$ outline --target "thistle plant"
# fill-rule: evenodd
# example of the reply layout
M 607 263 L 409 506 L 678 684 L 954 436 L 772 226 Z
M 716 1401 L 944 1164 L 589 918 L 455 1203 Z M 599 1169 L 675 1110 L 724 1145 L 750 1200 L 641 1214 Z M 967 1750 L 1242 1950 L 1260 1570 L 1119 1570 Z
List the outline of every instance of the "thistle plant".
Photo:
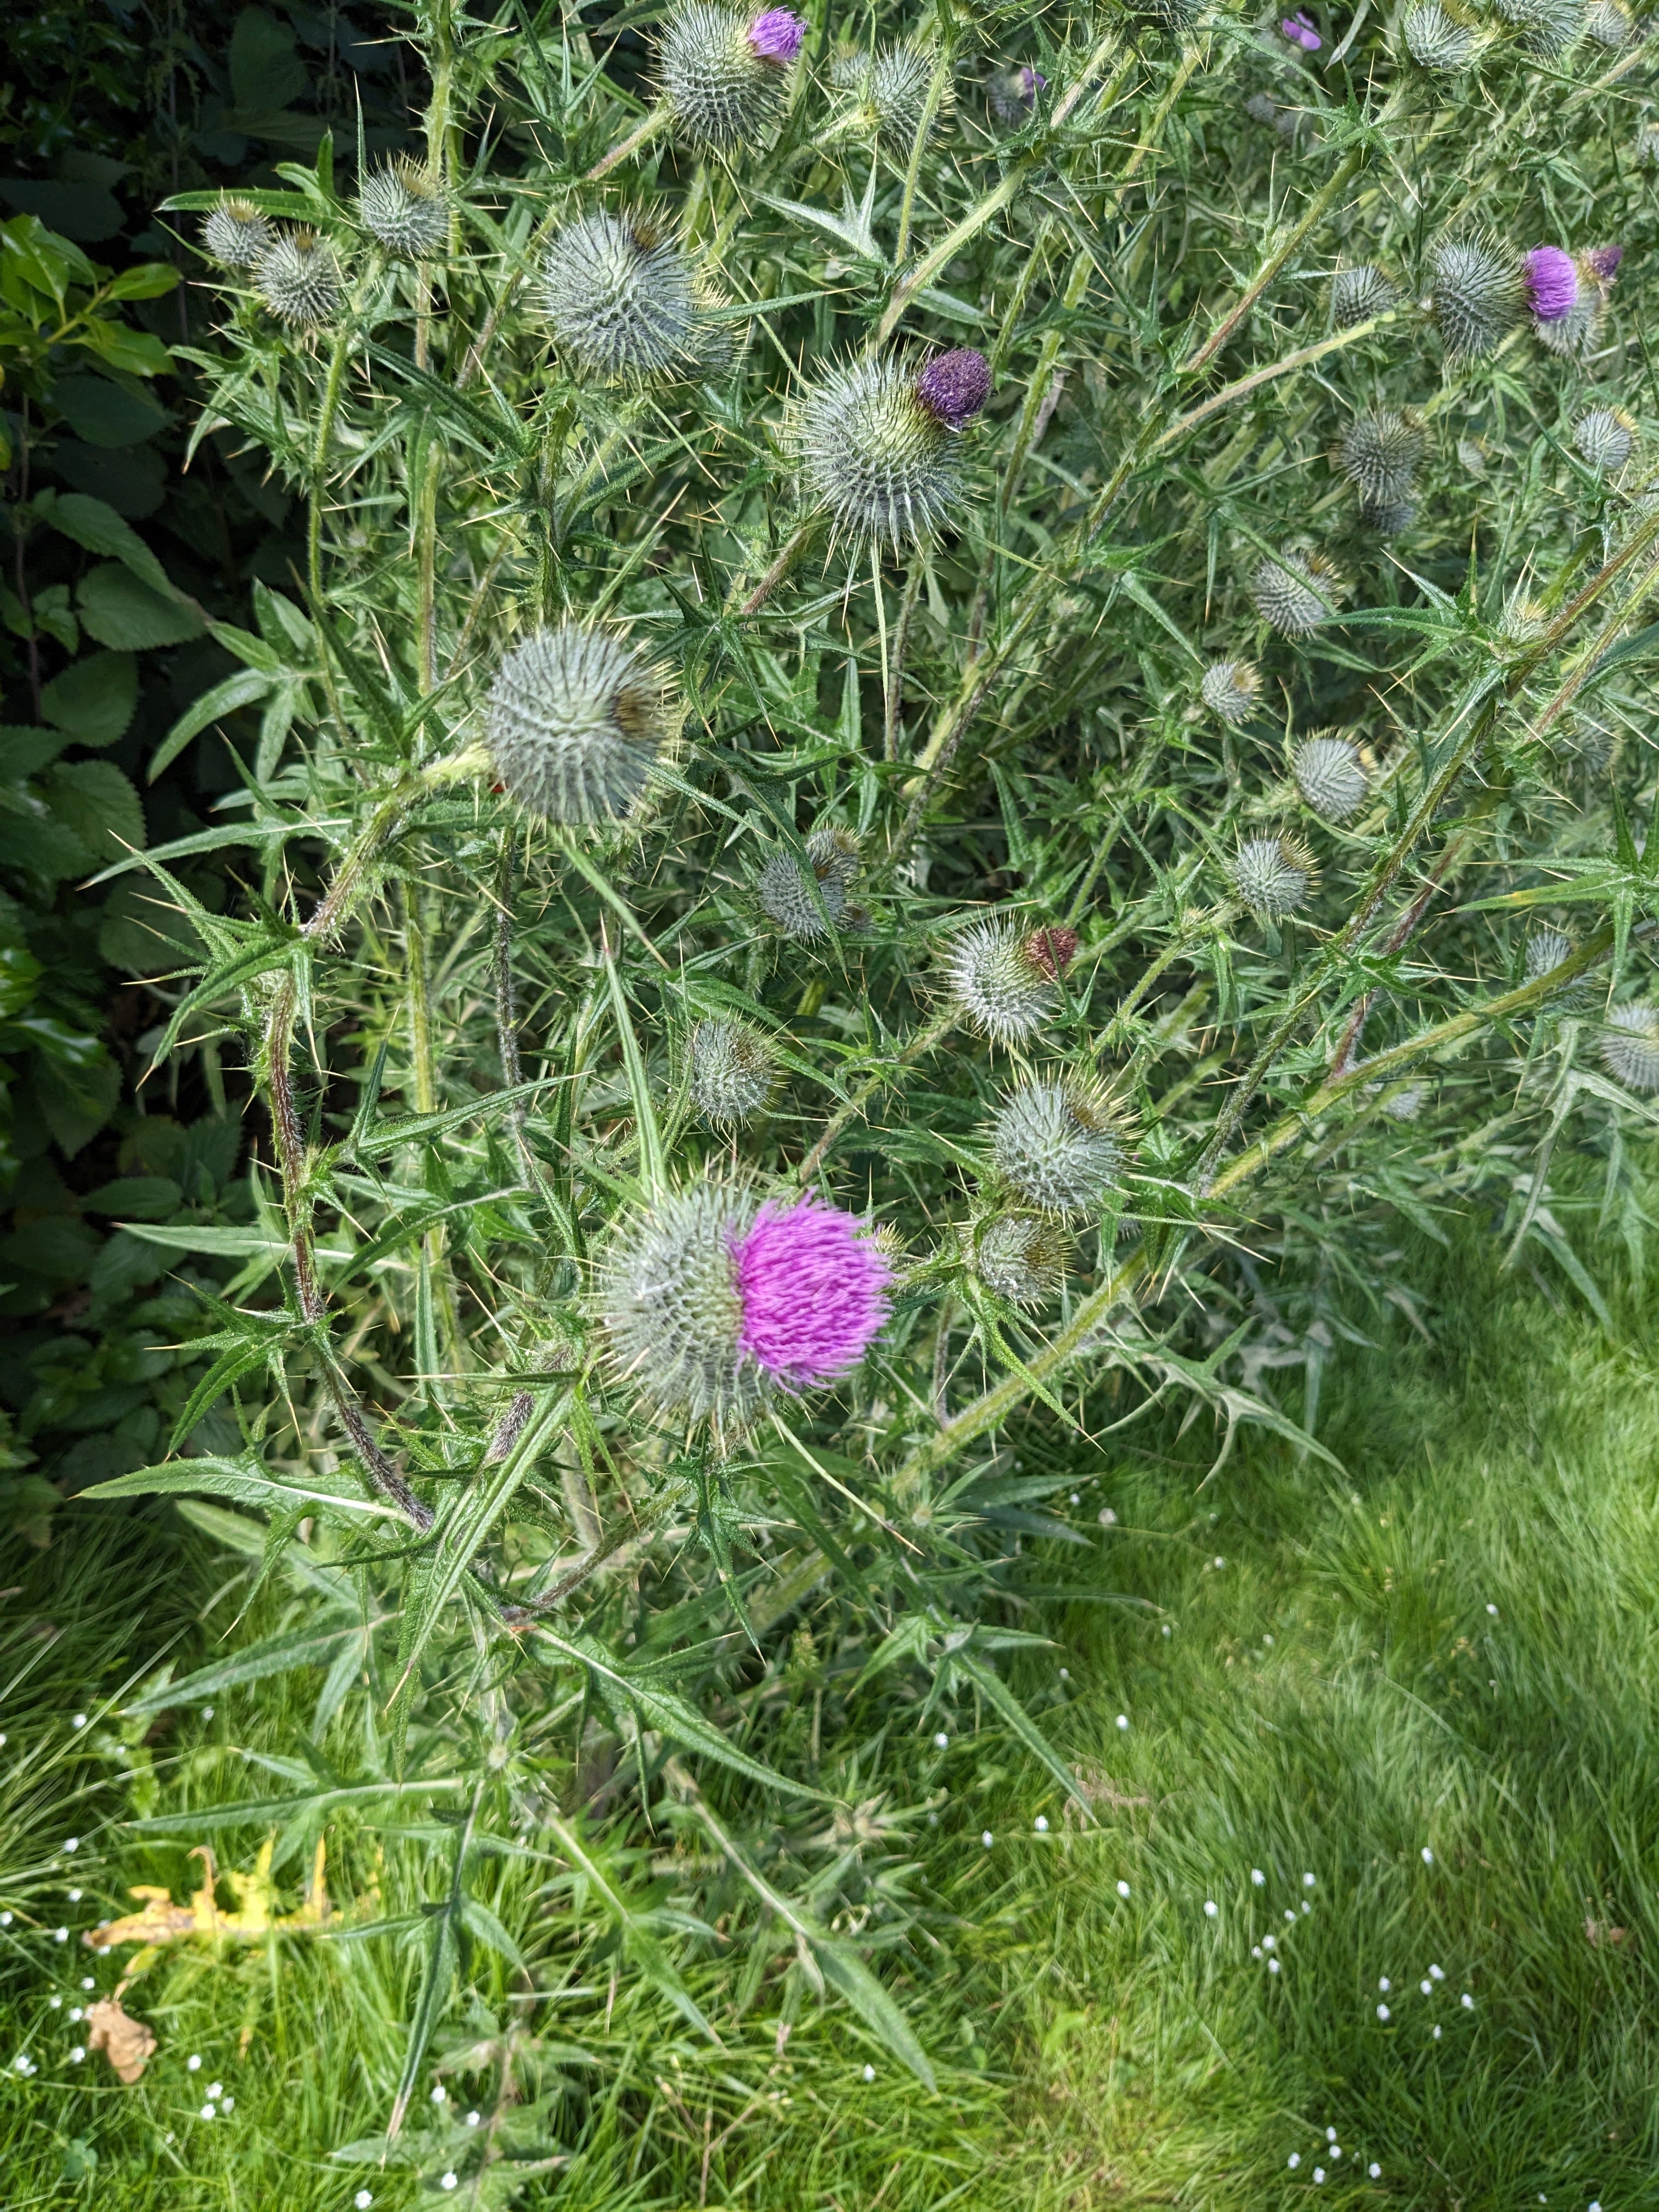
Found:
M 210 210 L 202 227 L 202 246 L 206 253 L 225 267 L 236 270 L 256 268 L 272 246 L 274 234 L 271 227 L 253 202 L 232 195 Z
M 386 1848 L 422 1871 L 422 1991 L 412 2000 L 393 2136 L 493 1909 L 473 1893 L 491 1852 L 538 1854 L 584 1898 L 611 1948 L 595 1978 L 572 1925 L 544 1918 L 507 1938 L 569 1996 L 566 2034 L 617 2005 L 663 2079 L 685 2041 L 808 2002 L 845 2004 L 892 2059 L 936 2079 L 913 2021 L 910 1969 L 957 1907 L 908 1888 L 902 1822 L 967 1820 L 926 1765 L 939 1717 L 961 1705 L 1009 1741 L 1080 1849 L 1092 1816 L 1070 1764 L 1066 1709 L 1032 1714 L 1008 1639 L 1059 1571 L 1049 1537 L 1004 1528 L 985 1503 L 1015 1459 L 1063 1486 L 1079 1442 L 1177 1395 L 1225 1437 L 1241 1419 L 1306 1444 L 1316 1419 L 1318 1347 L 1364 1341 L 1369 1314 L 1414 1294 L 1402 1221 L 1464 1205 L 1558 1275 L 1564 1298 L 1650 1218 L 1656 781 L 1643 732 L 1654 672 L 1659 510 L 1632 427 L 1649 390 L 1638 72 L 1583 39 L 1546 70 L 1498 28 L 1479 56 L 1480 96 L 1413 60 L 1392 23 L 1270 33 L 1309 123 L 1293 151 L 1238 122 L 1263 51 L 1218 15 L 1001 15 L 973 39 L 888 1 L 830 38 L 846 67 L 796 54 L 779 13 L 687 8 L 653 26 L 644 79 L 578 11 L 477 16 L 416 1 L 409 81 L 431 88 L 405 155 L 445 214 L 441 268 L 404 258 L 371 221 L 378 171 L 342 197 L 332 149 L 284 162 L 257 196 L 271 233 L 251 264 L 220 192 L 187 193 L 216 327 L 198 331 L 204 435 L 295 502 L 292 569 L 214 649 L 235 663 L 199 714 L 160 738 L 169 760 L 221 725 L 238 757 L 201 818 L 126 836 L 109 866 L 151 875 L 192 945 L 152 986 L 167 1009 L 145 1049 L 204 1069 L 246 1109 L 243 1210 L 216 1225 L 241 1268 L 176 1433 L 129 1487 L 197 1487 L 268 1524 L 274 1583 L 298 1614 L 338 1561 L 349 1662 L 315 1735 L 330 1790 L 388 1784 L 416 1826 Z M 948 87 L 1030 71 L 1010 110 Z M 1592 205 L 1620 280 L 1559 210 Z M 813 1692 L 783 1694 L 810 1608 Z M 588 1817 L 594 1732 L 612 1763 L 604 1813 Z M 1591 723 L 1628 734 L 1595 762 L 1574 750 Z M 1542 969 L 1541 908 L 1569 947 Z
M 387 252 L 398 259 L 418 261 L 441 254 L 448 237 L 449 213 L 445 198 L 428 173 L 418 163 L 405 156 L 375 170 L 362 181 L 358 210 L 364 226 Z

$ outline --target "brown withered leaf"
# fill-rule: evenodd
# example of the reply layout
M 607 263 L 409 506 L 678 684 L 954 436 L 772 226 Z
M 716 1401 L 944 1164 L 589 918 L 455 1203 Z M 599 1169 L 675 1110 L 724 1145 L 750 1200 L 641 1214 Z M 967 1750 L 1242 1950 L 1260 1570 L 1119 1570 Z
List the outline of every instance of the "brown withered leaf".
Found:
M 126 2014 L 118 1997 L 97 2000 L 87 2009 L 88 2045 L 92 2051 L 103 2051 L 118 2079 L 129 2087 L 139 2081 L 157 2046 L 156 2038 L 146 2024 Z
M 269 1875 L 275 1838 L 266 1839 L 250 1875 L 228 1872 L 223 1879 L 237 1898 L 236 1908 L 228 1913 L 219 1909 L 215 1894 L 217 1873 L 211 1847 L 196 1847 L 191 1854 L 203 1862 L 203 1881 L 186 1904 L 174 1904 L 166 1888 L 135 1885 L 128 1893 L 142 1902 L 141 1910 L 84 1935 L 86 1946 L 101 1954 L 130 1943 L 142 1947 L 128 1964 L 120 1989 L 152 1964 L 166 1945 L 187 1939 L 250 1941 L 272 1932 L 308 1932 L 322 1927 L 331 1916 L 325 1881 L 325 1844 L 319 1837 L 304 1899 L 295 1913 L 276 1912 L 277 1891 Z

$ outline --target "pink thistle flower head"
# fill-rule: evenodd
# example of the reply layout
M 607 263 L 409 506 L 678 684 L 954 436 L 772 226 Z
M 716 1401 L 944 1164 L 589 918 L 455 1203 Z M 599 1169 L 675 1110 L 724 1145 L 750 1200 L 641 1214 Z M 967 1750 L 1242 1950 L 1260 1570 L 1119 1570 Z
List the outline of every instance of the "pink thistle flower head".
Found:
M 940 423 L 951 430 L 961 430 L 983 409 L 991 392 L 991 370 L 986 357 L 975 348 L 959 348 L 945 352 L 929 362 L 916 380 L 915 393 L 923 408 Z
M 1529 302 L 1537 321 L 1547 323 L 1559 321 L 1571 313 L 1578 296 L 1578 274 L 1571 256 L 1560 247 L 1543 245 L 1529 251 L 1524 257 L 1525 282 Z
M 1292 15 L 1280 21 L 1279 27 L 1281 36 L 1310 53 L 1321 51 L 1322 40 L 1306 13 L 1298 11 Z
M 793 1392 L 824 1384 L 856 1367 L 886 1318 L 892 1269 L 862 1221 L 809 1194 L 786 1207 L 767 1200 L 732 1249 L 743 1323 L 738 1349 L 783 1389 Z
M 1602 285 L 1608 285 L 1613 281 L 1624 256 L 1625 247 L 1617 244 L 1588 250 L 1583 257 L 1583 264 L 1592 278 Z
M 750 46 L 762 60 L 785 67 L 795 61 L 805 39 L 806 26 L 800 18 L 787 9 L 769 9 L 755 18 L 749 27 L 747 36 Z

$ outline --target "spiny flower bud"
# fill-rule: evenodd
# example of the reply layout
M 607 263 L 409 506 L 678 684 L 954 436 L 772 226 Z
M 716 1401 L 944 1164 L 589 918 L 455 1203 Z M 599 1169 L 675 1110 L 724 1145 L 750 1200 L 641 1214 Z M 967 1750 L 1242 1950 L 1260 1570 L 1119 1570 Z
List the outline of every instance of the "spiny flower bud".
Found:
M 449 210 L 447 198 L 434 179 L 418 163 L 404 156 L 374 172 L 363 180 L 358 204 L 362 222 L 389 254 L 401 260 L 416 261 L 441 254 L 448 240 Z
M 597 1303 L 620 1376 L 647 1407 L 662 1417 L 710 1421 L 718 1432 L 741 1427 L 778 1393 L 796 1395 L 833 1381 L 857 1366 L 886 1317 L 891 1268 L 862 1221 L 808 1194 L 788 1205 L 757 1200 L 748 1188 L 710 1181 L 664 1194 L 624 1220 L 601 1269 Z
M 1317 879 L 1317 872 L 1312 852 L 1299 840 L 1287 834 L 1275 836 L 1258 836 L 1242 842 L 1230 863 L 1228 870 L 1236 895 L 1259 919 L 1275 923 L 1304 905 Z
M 1480 238 L 1441 240 L 1430 251 L 1434 276 L 1431 301 L 1448 359 L 1473 359 L 1492 353 L 1513 326 L 1524 301 L 1522 277 L 1516 257 Z
M 1349 329 L 1397 306 L 1402 295 L 1399 287 L 1383 270 L 1370 263 L 1338 270 L 1332 281 L 1330 304 L 1333 322 L 1338 329 Z
M 1578 298 L 1578 275 L 1571 256 L 1560 247 L 1546 245 L 1532 248 L 1523 257 L 1524 280 L 1528 304 L 1536 319 L 1541 323 L 1556 322 L 1570 314 Z
M 629 814 L 642 793 L 667 729 L 667 690 L 661 675 L 617 636 L 567 622 L 530 635 L 505 658 L 495 678 L 487 707 L 487 742 L 497 776 L 507 793 L 532 812 L 554 823 L 573 824 L 618 821 Z
M 1583 0 L 1498 0 L 1498 11 L 1519 30 L 1521 44 L 1528 53 L 1545 61 L 1558 61 L 1575 44 L 1583 30 Z
M 695 351 L 698 304 L 692 266 L 673 238 L 644 218 L 599 211 L 576 218 L 555 238 L 544 265 L 542 299 L 557 343 L 578 369 L 599 376 L 641 382 L 684 364 Z
M 954 436 L 981 406 L 989 386 L 988 370 L 981 356 L 966 348 L 935 359 L 919 374 L 892 360 L 860 361 L 832 372 L 799 403 L 793 437 L 808 500 L 830 514 L 837 530 L 857 540 L 918 540 L 936 527 L 957 495 L 961 479 Z
M 878 143 L 887 151 L 907 158 L 923 123 L 936 58 L 932 51 L 904 44 L 878 52 L 870 65 L 863 84 L 864 98 Z M 943 115 L 949 105 L 948 87 L 939 112 Z
M 1024 1080 L 1006 1092 L 992 1127 L 992 1158 L 1000 1176 L 1019 1195 L 1044 1212 L 1061 1215 L 1091 1210 L 1103 1200 L 1119 1176 L 1124 1157 L 1121 1133 L 1102 1093 L 1094 1084 L 1066 1075 Z
M 1358 750 L 1351 742 L 1328 732 L 1310 737 L 1296 748 L 1292 757 L 1292 774 L 1301 796 L 1312 811 L 1337 824 L 1347 821 L 1364 802 L 1369 789 L 1369 781 Z
M 1253 664 L 1243 660 L 1225 659 L 1212 663 L 1205 671 L 1199 687 L 1204 705 L 1227 726 L 1237 728 L 1247 721 L 1254 712 L 1261 687 L 1261 675 Z
M 1637 426 L 1632 417 L 1622 409 L 1594 409 L 1583 415 L 1574 427 L 1573 437 L 1579 453 L 1590 467 L 1611 474 L 1624 467 L 1633 448 Z
M 1004 130 L 1017 130 L 1028 122 L 1035 111 L 1036 95 L 1047 87 L 1048 81 L 1042 72 L 1028 65 L 1012 67 L 994 72 L 987 82 L 987 100 L 993 117 Z
M 1584 18 L 1584 34 L 1609 50 L 1619 51 L 1629 44 L 1634 34 L 1634 26 L 1631 14 L 1620 0 L 1592 0 Z
M 774 1088 L 777 1073 L 768 1041 L 750 1024 L 732 1018 L 710 1018 L 699 1023 L 691 1037 L 690 1095 L 696 1109 L 708 1121 L 721 1127 L 739 1124 L 765 1107 Z
M 1335 595 L 1337 580 L 1334 568 L 1323 556 L 1291 549 L 1261 561 L 1251 575 L 1250 594 L 1263 621 L 1284 636 L 1298 637 L 1310 634 L 1327 618 L 1329 603 Z
M 758 15 L 702 0 L 693 0 L 672 15 L 664 30 L 659 61 L 662 94 L 677 125 L 691 142 L 721 151 L 758 143 L 781 109 L 788 68 L 799 52 L 805 26 L 788 9 L 770 9 Z
M 948 943 L 942 955 L 942 969 L 948 994 L 960 1018 L 996 1043 L 1006 1046 L 1018 1043 L 1034 1033 L 1052 1015 L 1057 1002 L 1055 981 L 1076 950 L 1075 933 L 1057 930 L 1025 933 L 998 922 L 984 922 L 961 933 Z
M 1634 1000 L 1612 1009 L 1607 1018 L 1607 1030 L 1601 1046 L 1602 1059 L 1614 1077 L 1633 1091 L 1659 1091 L 1659 1008 Z
M 272 227 L 252 203 L 233 195 L 210 213 L 202 229 L 204 250 L 224 266 L 238 270 L 254 269 L 273 244 Z
M 1028 1310 L 1041 1306 L 1057 1296 L 1063 1286 L 1072 1243 L 1063 1228 L 1039 1216 L 1006 1214 L 990 1220 L 979 1231 L 975 1249 L 975 1270 L 987 1287 L 1009 1304 Z
M 1570 957 L 1575 948 L 1571 939 L 1562 931 L 1546 926 L 1533 932 L 1528 938 L 1525 947 L 1524 979 L 1528 983 L 1536 981 L 1551 974 Z
M 332 251 L 313 231 L 300 229 L 277 235 L 259 261 L 254 273 L 254 286 L 265 307 L 279 320 L 295 327 L 315 326 L 331 319 L 340 306 L 341 275 Z
M 1423 69 L 1437 72 L 1455 72 L 1468 66 L 1479 50 L 1480 40 L 1478 31 L 1459 13 L 1442 4 L 1440 0 L 1424 0 L 1407 15 L 1403 27 L 1404 42 L 1412 58 Z
M 775 852 L 764 863 L 757 881 L 757 896 L 761 908 L 785 934 L 804 942 L 816 941 L 840 925 L 846 912 L 848 892 L 859 868 L 860 854 L 857 841 L 840 830 L 818 830 L 806 840 L 806 853 L 817 894 L 816 897 L 799 862 L 789 852 Z
M 1358 488 L 1367 504 L 1379 508 L 1398 504 L 1408 497 L 1425 442 L 1421 418 L 1412 410 L 1378 409 L 1357 416 L 1347 426 L 1339 447 L 1338 464 L 1344 476 Z
M 1638 127 L 1633 147 L 1633 158 L 1638 166 L 1650 167 L 1659 166 L 1659 121 L 1650 119 L 1642 122 Z

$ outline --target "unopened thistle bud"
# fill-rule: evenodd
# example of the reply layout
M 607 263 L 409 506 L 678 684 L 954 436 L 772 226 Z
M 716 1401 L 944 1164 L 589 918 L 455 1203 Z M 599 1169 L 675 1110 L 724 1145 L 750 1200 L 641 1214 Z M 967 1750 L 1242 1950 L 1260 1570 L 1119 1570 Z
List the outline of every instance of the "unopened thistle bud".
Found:
M 1302 799 L 1315 813 L 1333 823 L 1344 823 L 1359 809 L 1369 791 L 1369 780 L 1358 748 L 1346 739 L 1327 732 L 1309 738 L 1297 747 L 1292 757 L 1292 774 Z
M 1334 568 L 1322 556 L 1290 549 L 1260 562 L 1252 574 L 1249 591 L 1260 616 L 1272 629 L 1290 638 L 1311 634 L 1327 617 L 1338 583 Z
M 1583 415 L 1574 427 L 1573 439 L 1579 453 L 1589 466 L 1605 473 L 1614 473 L 1626 465 L 1633 449 L 1637 426 L 1632 417 L 1622 409 L 1594 409 Z
M 1379 409 L 1357 416 L 1345 430 L 1338 452 L 1338 465 L 1343 475 L 1358 489 L 1368 507 L 1384 508 L 1403 502 L 1409 495 L 1425 441 L 1421 419 L 1413 410 Z
M 1338 329 L 1348 329 L 1397 307 L 1402 295 L 1400 288 L 1384 270 L 1370 263 L 1338 270 L 1332 281 L 1330 303 L 1332 319 Z
M 1103 1200 L 1119 1178 L 1124 1158 L 1123 1134 L 1103 1093 L 1092 1082 L 1065 1075 L 1025 1080 L 1006 1092 L 992 1127 L 992 1157 L 1001 1178 L 1024 1199 L 1045 1213 L 1062 1215 L 1091 1211 Z
M 1431 300 L 1448 359 L 1477 359 L 1492 352 L 1514 325 L 1525 301 L 1522 274 L 1516 257 L 1481 238 L 1441 240 L 1430 252 L 1434 275 Z
M 987 82 L 987 101 L 994 118 L 1004 130 L 1016 131 L 1030 121 L 1035 110 L 1037 94 L 1046 88 L 1048 81 L 1042 72 L 1028 65 L 996 70 Z
M 1659 1008 L 1634 1000 L 1610 1010 L 1601 1047 L 1602 1060 L 1616 1079 L 1635 1091 L 1659 1091 Z
M 1016 1307 L 1030 1310 L 1052 1300 L 1062 1289 L 1071 1250 L 1071 1239 L 1059 1224 L 1040 1216 L 1006 1214 L 990 1220 L 980 1231 L 975 1245 L 975 1272 L 992 1292 Z
M 1620 51 L 1630 43 L 1634 34 L 1634 26 L 1632 15 L 1620 0 L 1592 0 L 1584 17 L 1584 33 L 1592 40 L 1612 51 Z
M 782 106 L 788 72 L 805 38 L 805 23 L 789 10 L 776 8 L 759 14 L 696 0 L 677 11 L 665 26 L 659 58 L 662 95 L 681 131 L 694 143 L 721 152 L 759 143 Z
M 709 1421 L 719 1432 L 740 1428 L 778 1394 L 797 1395 L 834 1381 L 856 1367 L 887 1317 L 891 1268 L 864 1222 L 808 1194 L 790 1204 L 761 1201 L 745 1187 L 709 1181 L 662 1194 L 623 1221 L 601 1267 L 597 1304 L 620 1379 L 647 1408 L 662 1418 Z
M 786 935 L 807 943 L 821 939 L 842 923 L 847 910 L 848 894 L 860 864 L 858 842 L 842 830 L 818 830 L 806 840 L 807 870 L 789 852 L 775 852 L 767 859 L 756 882 L 757 898 L 763 910 Z
M 274 235 L 270 224 L 252 203 L 232 195 L 210 213 L 203 228 L 203 244 L 206 252 L 224 266 L 236 270 L 254 269 L 271 247 Z
M 775 1087 L 776 1067 L 767 1040 L 750 1024 L 732 1018 L 710 1018 L 699 1023 L 691 1037 L 690 1093 L 696 1109 L 708 1121 L 720 1127 L 739 1124 L 763 1109 Z
M 1402 33 L 1407 50 L 1419 66 L 1431 72 L 1453 73 L 1467 68 L 1475 57 L 1481 43 L 1479 32 L 1460 11 L 1442 4 L 1440 0 L 1423 0 L 1406 17 Z
M 1260 919 L 1274 924 L 1304 904 L 1318 878 L 1312 852 L 1299 840 L 1290 835 L 1254 836 L 1241 842 L 1227 868 L 1237 897 Z
M 985 922 L 961 933 L 947 944 L 941 957 L 946 993 L 961 1019 L 994 1042 L 1006 1046 L 1019 1043 L 1035 1033 L 1052 1015 L 1057 1004 L 1056 981 L 1075 953 L 1078 940 L 1073 931 L 1055 929 L 1025 932 L 996 922 Z
M 436 180 L 418 163 L 404 156 L 372 173 L 363 180 L 358 204 L 362 223 L 390 255 L 401 260 L 417 261 L 441 255 L 447 245 L 449 233 L 449 210 L 447 198 Z
M 1527 983 L 1534 982 L 1553 973 L 1571 954 L 1575 948 L 1571 940 L 1565 933 L 1549 927 L 1542 927 L 1533 932 L 1528 938 L 1525 947 L 1524 979 Z
M 330 247 L 311 231 L 301 229 L 277 234 L 257 265 L 253 280 L 256 291 L 270 314 L 292 327 L 311 327 L 327 322 L 337 313 L 342 295 L 339 267 Z
M 668 729 L 668 698 L 663 676 L 623 640 L 607 632 L 566 622 L 532 635 L 506 656 L 495 677 L 487 706 L 487 742 L 497 776 L 507 793 L 530 811 L 557 824 L 588 824 L 622 820 L 635 807 Z
M 933 51 L 904 44 L 879 52 L 870 64 L 863 82 L 863 97 L 878 142 L 888 153 L 907 158 L 924 121 L 936 58 Z M 943 115 L 951 102 L 948 86 L 939 112 Z
M 1255 710 L 1261 687 L 1261 676 L 1255 665 L 1248 661 L 1227 659 L 1212 663 L 1204 672 L 1200 688 L 1203 704 L 1229 727 L 1238 727 L 1249 720 Z
M 593 376 L 642 382 L 685 365 L 695 353 L 699 307 L 692 265 L 672 235 L 645 218 L 601 212 L 579 216 L 556 237 L 543 266 L 542 301 L 559 346 L 577 369 Z
M 1577 42 L 1583 29 L 1583 0 L 1498 0 L 1498 12 L 1516 27 L 1522 47 L 1537 58 L 1552 62 L 1559 59 Z
M 793 436 L 806 498 L 831 516 L 836 530 L 856 540 L 917 540 L 934 530 L 958 495 L 962 480 L 956 437 L 983 405 L 989 389 L 989 366 L 974 349 L 960 349 L 937 357 L 919 372 L 894 360 L 858 361 L 834 372 L 805 394 L 799 404 Z
M 1637 130 L 1633 148 L 1633 157 L 1638 165 L 1650 167 L 1659 166 L 1659 121 L 1650 119 L 1641 122 Z

